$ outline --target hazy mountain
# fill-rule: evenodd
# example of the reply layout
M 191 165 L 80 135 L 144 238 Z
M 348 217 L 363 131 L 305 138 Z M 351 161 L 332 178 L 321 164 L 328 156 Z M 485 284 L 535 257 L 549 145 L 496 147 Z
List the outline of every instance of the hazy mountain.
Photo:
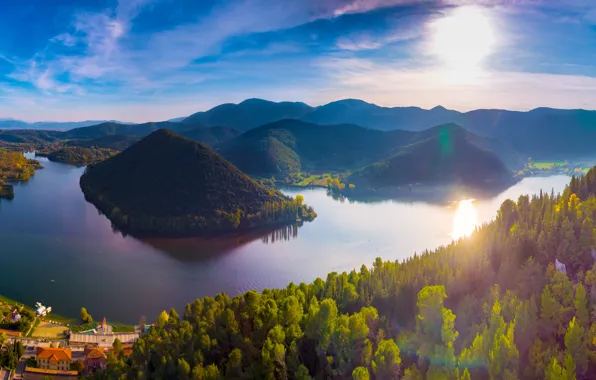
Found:
M 526 112 L 499 110 L 476 110 L 463 113 L 438 106 L 428 110 L 417 107 L 384 107 L 354 99 L 341 100 L 313 108 L 303 103 L 282 102 L 278 103 L 257 99 L 250 99 L 238 104 L 225 104 L 204 112 L 194 114 L 182 122 L 199 122 L 206 126 L 228 126 L 244 131 L 285 118 L 299 119 L 317 124 L 356 124 L 364 127 L 382 130 L 393 130 L 398 129 L 419 131 L 444 123 L 456 123 L 477 134 L 497 138 L 507 146 L 518 150 L 526 160 L 529 155 L 535 158 L 576 158 L 595 154 L 593 146 L 596 141 L 596 111 L 576 110 L 564 110 L 541 108 Z
M 223 104 L 213 108 L 208 111 L 195 113 L 184 120 L 183 123 L 200 124 L 207 126 L 224 126 L 233 128 L 244 131 L 275 121 L 288 118 L 295 119 L 301 119 L 313 110 L 313 108 L 304 103 L 296 102 L 281 102 L 277 103 L 259 99 L 249 99 L 237 104 Z
M 107 142 L 114 144 L 121 140 L 125 144 L 129 141 L 131 136 L 137 138 L 146 136 L 157 130 L 165 128 L 197 141 L 200 141 L 210 146 L 224 142 L 240 134 L 240 132 L 234 129 L 226 127 L 197 127 L 196 124 L 165 121 L 161 122 L 154 122 L 131 125 L 122 124 L 110 122 L 97 125 L 70 130 L 63 133 L 62 138 L 75 139 L 92 139 L 91 143 L 104 137 L 104 141 L 100 140 L 100 144 Z M 110 140 L 105 140 L 105 138 L 111 136 Z
M 100 137 L 86 140 L 73 140 L 67 141 L 65 145 L 74 147 L 89 148 L 101 148 L 114 150 L 121 151 L 140 140 L 140 136 L 124 135 L 108 135 Z
M 235 129 L 227 127 L 207 127 L 203 128 L 196 128 L 188 130 L 184 130 L 180 132 L 181 135 L 190 139 L 201 142 L 210 146 L 214 146 L 220 144 L 229 140 L 241 134 L 241 132 Z
M 24 130 L 18 130 L 7 129 L 3 130 L 0 130 L 0 141 L 11 143 L 43 144 L 45 144 L 57 141 L 60 137 L 62 133 L 57 131 Z
M 107 122 L 114 122 L 122 124 L 135 124 L 133 123 L 100 120 L 91 120 L 72 122 L 56 122 L 48 121 L 28 123 L 20 120 L 10 119 L 0 119 L 0 129 L 28 129 L 51 130 L 67 130 L 75 128 L 85 127 L 99 124 Z
M 176 129 L 179 123 L 173 123 L 166 121 L 162 122 L 152 122 L 133 125 L 124 124 L 112 122 L 107 122 L 91 126 L 73 129 L 66 132 L 62 135 L 66 138 L 75 139 L 93 139 L 110 135 L 122 135 L 145 136 L 159 129 L 164 128 Z

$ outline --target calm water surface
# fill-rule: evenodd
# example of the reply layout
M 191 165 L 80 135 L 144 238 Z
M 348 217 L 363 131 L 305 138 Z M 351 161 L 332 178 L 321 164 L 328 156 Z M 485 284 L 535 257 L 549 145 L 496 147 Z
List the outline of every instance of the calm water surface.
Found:
M 319 276 L 324 278 L 329 271 L 347 271 L 365 264 L 369 267 L 376 257 L 393 260 L 407 257 L 426 248 L 432 249 L 471 232 L 476 224 L 491 220 L 503 200 L 537 192 L 541 189 L 562 191 L 569 177 L 559 176 L 526 179 L 493 198 L 475 201 L 455 199 L 458 203 L 435 205 L 422 202 L 407 203 L 395 201 L 368 203 L 340 202 L 332 199 L 321 189 L 284 190 L 288 195 L 303 194 L 307 203 L 313 206 L 319 215 L 314 222 L 264 234 L 256 234 L 223 241 L 195 239 L 141 241 L 131 237 L 125 237 L 111 228 L 110 222 L 85 200 L 78 184 L 83 169 L 42 160 L 45 169 L 39 170 L 29 182 L 15 185 L 15 200 L 0 200 L 0 294 L 33 305 L 37 300 L 51 307 L 59 314 L 77 316 L 82 305 L 97 319 L 104 316 L 124 322 L 136 322 L 142 314 L 151 320 L 162 310 L 173 306 L 180 310 L 194 299 L 224 291 L 231 295 L 250 290 L 285 286 L 290 282 L 310 282 Z

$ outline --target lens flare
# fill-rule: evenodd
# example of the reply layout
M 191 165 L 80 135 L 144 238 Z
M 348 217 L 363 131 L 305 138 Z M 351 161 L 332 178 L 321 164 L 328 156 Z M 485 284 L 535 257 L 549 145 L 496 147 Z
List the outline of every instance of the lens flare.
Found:
M 454 240 L 470 236 L 474 231 L 478 223 L 478 214 L 472 199 L 464 200 L 459 202 L 453 219 L 453 225 L 451 235 Z

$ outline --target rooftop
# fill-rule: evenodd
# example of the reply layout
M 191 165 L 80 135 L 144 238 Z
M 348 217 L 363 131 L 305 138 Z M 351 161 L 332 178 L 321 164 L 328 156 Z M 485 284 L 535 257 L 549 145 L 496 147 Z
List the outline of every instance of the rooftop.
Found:
M 86 348 L 85 351 L 85 357 L 88 359 L 97 359 L 106 358 L 106 354 L 104 349 L 100 347 L 95 347 L 91 348 Z
M 57 348 L 37 347 L 37 359 L 48 359 L 51 361 L 72 361 L 72 352 L 70 348 Z

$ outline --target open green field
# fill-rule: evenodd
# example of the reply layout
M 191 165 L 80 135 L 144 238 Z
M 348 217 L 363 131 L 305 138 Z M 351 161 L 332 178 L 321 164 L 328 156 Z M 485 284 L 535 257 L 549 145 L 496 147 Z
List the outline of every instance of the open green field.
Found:
M 116 322 L 109 322 L 108 324 L 112 326 L 113 328 L 113 332 L 134 332 L 134 327 L 133 325 L 129 325 Z
M 34 312 L 34 308 L 32 306 L 24 304 L 8 298 L 4 296 L 0 295 L 0 313 L 8 309 L 13 310 L 15 306 L 21 307 L 22 305 L 26 309 L 30 311 Z M 63 323 L 69 323 L 73 322 L 73 319 L 56 314 L 53 312 L 44 318 Z
M 536 162 L 533 162 L 532 166 L 537 169 L 550 169 L 554 167 L 552 166 L 564 166 L 566 162 L 562 161 L 540 161 Z
M 68 328 L 64 326 L 57 325 L 46 322 L 39 324 L 34 330 L 30 336 L 36 337 L 51 338 L 64 338 Z
M 22 305 L 22 304 L 8 298 L 0 295 L 0 313 L 2 313 L 6 311 L 10 311 L 14 310 L 15 306 L 18 306 L 19 310 Z M 25 309 L 34 310 L 26 305 L 25 305 Z

